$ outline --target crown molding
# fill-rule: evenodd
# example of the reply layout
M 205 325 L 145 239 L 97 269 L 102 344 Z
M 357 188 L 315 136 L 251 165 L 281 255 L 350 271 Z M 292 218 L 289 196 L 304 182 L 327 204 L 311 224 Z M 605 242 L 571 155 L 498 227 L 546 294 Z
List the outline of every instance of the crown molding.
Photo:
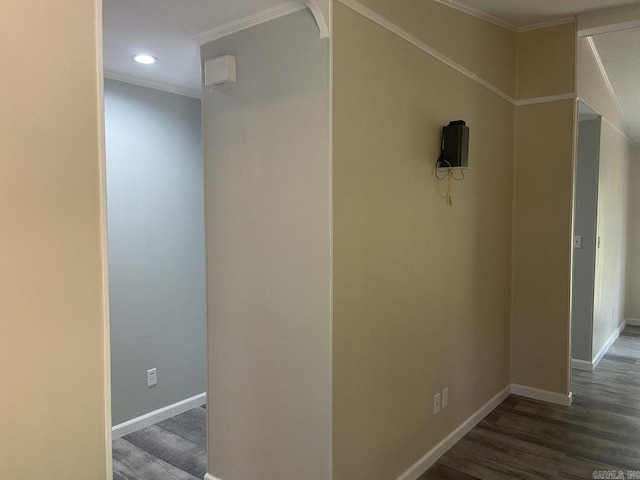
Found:
M 515 106 L 515 99 L 508 94 L 473 72 L 453 60 L 389 20 L 361 3 L 357 0 L 337 0 L 342 4 L 389 31 L 450 67 L 478 83 L 493 93 Z
M 306 4 L 295 0 L 291 0 L 284 3 L 230 23 L 223 25 L 202 33 L 194 37 L 194 41 L 200 46 L 240 31 L 301 11 L 308 8 Z
M 104 77 L 109 79 L 145 87 L 194 98 L 201 99 L 201 92 L 174 85 L 167 84 L 143 79 L 110 71 L 104 71 Z
M 522 33 L 551 27 L 561 25 L 572 23 L 576 23 L 576 17 L 566 17 L 539 23 L 518 27 L 518 33 Z
M 591 49 L 604 80 L 609 91 L 614 101 L 616 107 L 620 115 L 622 121 L 626 124 L 626 120 L 620 104 L 604 65 L 602 61 L 601 57 L 594 42 L 593 37 L 587 37 L 587 41 Z
M 573 23 L 576 21 L 575 17 L 566 17 L 529 25 L 519 26 L 495 16 L 485 11 L 459 3 L 454 0 L 435 0 L 436 2 L 457 10 L 498 26 L 512 31 L 517 33 L 521 33 L 550 27 L 569 23 Z
M 436 2 L 475 17 L 493 24 L 518 33 L 519 27 L 511 23 L 494 16 L 482 10 L 459 3 L 453 0 L 435 0 Z
M 547 96 L 516 100 L 515 103 L 516 106 L 525 106 L 538 104 L 545 103 L 549 103 L 568 100 L 572 100 L 576 98 L 576 93 L 571 92 L 569 93 Z

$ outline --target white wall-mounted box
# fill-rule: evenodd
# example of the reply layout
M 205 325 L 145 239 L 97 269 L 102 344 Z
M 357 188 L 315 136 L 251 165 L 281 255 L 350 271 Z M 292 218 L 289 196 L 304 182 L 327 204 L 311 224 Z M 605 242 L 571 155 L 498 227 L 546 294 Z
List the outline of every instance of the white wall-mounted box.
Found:
M 204 66 L 205 86 L 209 86 L 218 87 L 230 84 L 235 83 L 237 78 L 236 57 L 229 55 L 225 55 L 214 59 L 205 61 Z

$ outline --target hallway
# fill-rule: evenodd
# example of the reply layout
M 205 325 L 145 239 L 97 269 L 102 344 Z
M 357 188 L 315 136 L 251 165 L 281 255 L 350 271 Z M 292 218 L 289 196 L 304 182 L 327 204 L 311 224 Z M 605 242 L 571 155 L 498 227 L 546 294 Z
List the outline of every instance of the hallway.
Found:
M 573 403 L 571 407 L 563 407 L 529 400 L 512 395 L 507 399 L 440 459 L 420 480 L 456 479 L 461 480 L 484 479 L 536 479 L 640 478 L 640 351 L 640 326 L 627 326 L 602 360 L 594 372 L 572 370 Z M 605 476 L 610 471 L 616 472 L 613 476 Z

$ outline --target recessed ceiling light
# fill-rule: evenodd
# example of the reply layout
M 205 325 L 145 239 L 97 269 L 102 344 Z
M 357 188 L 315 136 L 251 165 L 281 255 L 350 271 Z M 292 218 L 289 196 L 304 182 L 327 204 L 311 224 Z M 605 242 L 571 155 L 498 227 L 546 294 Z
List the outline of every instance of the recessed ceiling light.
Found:
M 132 57 L 135 62 L 146 65 L 155 63 L 157 60 L 157 58 L 150 55 L 143 54 L 139 54 Z

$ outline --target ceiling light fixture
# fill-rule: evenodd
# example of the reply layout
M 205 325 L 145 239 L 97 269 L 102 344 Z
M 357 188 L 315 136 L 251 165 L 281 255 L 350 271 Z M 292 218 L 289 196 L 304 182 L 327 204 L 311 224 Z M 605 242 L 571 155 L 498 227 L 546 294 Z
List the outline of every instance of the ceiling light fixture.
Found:
M 135 62 L 146 65 L 152 64 L 156 62 L 157 58 L 150 55 L 143 54 L 139 54 L 132 57 Z

